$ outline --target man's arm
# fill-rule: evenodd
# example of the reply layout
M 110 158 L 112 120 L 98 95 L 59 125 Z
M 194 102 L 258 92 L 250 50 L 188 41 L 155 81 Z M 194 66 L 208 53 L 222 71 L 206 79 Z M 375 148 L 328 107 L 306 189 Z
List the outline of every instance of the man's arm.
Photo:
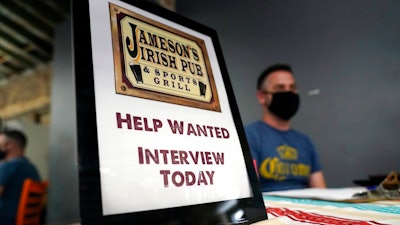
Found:
M 0 198 L 2 195 L 4 190 L 4 186 L 0 185 Z
M 325 181 L 322 170 L 311 174 L 309 180 L 309 186 L 312 188 L 325 188 L 327 187 Z

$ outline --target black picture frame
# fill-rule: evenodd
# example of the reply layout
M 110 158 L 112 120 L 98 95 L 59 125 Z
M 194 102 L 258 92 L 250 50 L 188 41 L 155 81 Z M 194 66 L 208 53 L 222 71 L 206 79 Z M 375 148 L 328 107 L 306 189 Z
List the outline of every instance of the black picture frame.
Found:
M 122 214 L 103 216 L 102 209 L 99 162 L 95 98 L 92 47 L 92 42 L 90 28 L 89 3 L 87 0 L 72 0 L 73 38 L 76 96 L 78 165 L 79 169 L 80 211 L 82 225 L 123 224 L 168 224 L 181 225 L 185 224 L 198 225 L 229 224 L 249 224 L 267 219 L 265 207 L 245 135 L 244 130 L 222 53 L 216 31 L 208 27 L 151 3 L 144 1 L 122 1 L 157 15 L 173 22 L 205 34 L 211 38 L 216 52 L 218 62 L 222 75 L 235 125 L 237 129 L 253 195 L 249 198 L 239 199 L 203 204 Z M 242 218 L 232 220 L 231 215 L 239 210 L 244 211 Z M 224 205 L 230 205 L 230 209 L 223 212 L 217 211 Z

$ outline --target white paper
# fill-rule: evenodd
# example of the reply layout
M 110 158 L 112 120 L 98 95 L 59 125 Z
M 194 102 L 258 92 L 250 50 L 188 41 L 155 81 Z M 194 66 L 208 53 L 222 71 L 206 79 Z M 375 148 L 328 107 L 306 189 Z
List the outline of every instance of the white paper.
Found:
M 299 189 L 283 191 L 264 192 L 263 195 L 286 197 L 305 198 L 316 199 L 336 201 L 341 201 L 346 200 L 353 199 L 353 194 L 361 192 L 368 190 L 364 187 L 349 187 L 347 188 L 313 188 Z

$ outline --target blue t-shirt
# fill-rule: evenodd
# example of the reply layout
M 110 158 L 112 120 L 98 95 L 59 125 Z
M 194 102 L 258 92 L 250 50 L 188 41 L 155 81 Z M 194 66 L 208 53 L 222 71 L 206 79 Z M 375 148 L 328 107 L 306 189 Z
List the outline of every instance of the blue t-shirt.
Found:
M 0 225 L 14 225 L 19 202 L 20 195 L 22 188 L 23 183 L 25 179 L 30 178 L 34 180 L 40 181 L 40 177 L 34 165 L 29 162 L 27 158 L 23 157 L 19 157 L 14 159 L 0 163 L 0 185 L 4 187 L 4 191 L 0 197 Z
M 281 131 L 276 129 L 261 121 L 257 121 L 245 127 L 246 134 L 253 159 L 256 161 L 260 185 L 263 192 L 271 191 L 295 189 L 307 188 L 309 183 L 309 177 L 312 173 L 322 170 L 318 155 L 313 144 L 307 136 L 295 130 L 291 129 L 287 131 Z

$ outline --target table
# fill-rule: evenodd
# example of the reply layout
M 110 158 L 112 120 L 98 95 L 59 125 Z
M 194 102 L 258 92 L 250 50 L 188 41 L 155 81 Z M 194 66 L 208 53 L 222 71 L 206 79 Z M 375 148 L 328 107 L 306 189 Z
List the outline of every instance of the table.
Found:
M 400 201 L 381 201 L 366 203 L 357 203 L 339 202 L 301 198 L 275 196 L 271 196 L 263 194 L 263 197 L 269 219 L 261 224 L 270 225 L 278 225 L 299 224 L 303 225 L 308 224 L 313 225 L 317 224 L 326 225 L 365 225 L 400 224 Z
M 263 193 L 263 198 L 269 220 L 265 220 L 250 225 L 400 225 L 400 200 L 393 200 L 377 201 L 365 203 L 352 203 L 345 201 L 352 198 L 353 194 L 360 191 L 365 191 L 366 189 L 362 187 L 351 187 L 347 188 L 332 188 L 324 189 L 312 188 L 297 190 L 282 191 Z

